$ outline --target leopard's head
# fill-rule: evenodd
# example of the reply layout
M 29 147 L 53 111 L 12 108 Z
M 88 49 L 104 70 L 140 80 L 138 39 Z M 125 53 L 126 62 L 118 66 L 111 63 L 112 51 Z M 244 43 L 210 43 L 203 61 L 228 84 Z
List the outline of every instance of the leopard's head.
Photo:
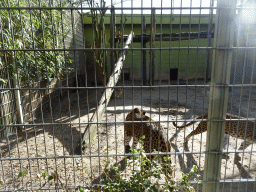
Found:
M 137 114 L 142 115 L 144 116 L 146 112 L 144 111 L 142 111 L 138 108 L 134 108 L 133 113 L 133 114 Z

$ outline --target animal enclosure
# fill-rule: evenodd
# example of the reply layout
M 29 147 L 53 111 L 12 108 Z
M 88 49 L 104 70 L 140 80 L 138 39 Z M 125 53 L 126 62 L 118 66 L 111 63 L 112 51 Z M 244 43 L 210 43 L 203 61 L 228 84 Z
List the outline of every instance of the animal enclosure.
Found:
M 176 165 L 171 172 L 172 177 L 178 180 L 182 179 L 182 173 L 189 173 L 195 164 L 198 168 L 198 172 L 189 182 L 195 191 L 255 191 L 256 181 L 256 131 L 256 72 L 255 56 L 256 40 L 256 2 L 247 0 L 169 1 L 165 0 L 155 1 L 130 1 L 126 0 L 114 1 L 82 1 L 10 0 L 0 2 L 0 151 L 0 191 L 28 191 L 32 190 L 67 191 L 91 190 L 102 184 L 101 180 L 108 178 L 114 180 L 116 172 L 112 170 L 108 176 L 104 172 L 109 162 L 115 166 L 120 166 L 121 176 L 129 181 L 134 172 L 138 172 L 142 169 L 136 166 L 128 167 L 125 159 L 131 160 L 140 153 L 132 153 L 131 148 L 144 149 L 147 159 L 160 154 L 159 162 L 164 161 L 164 157 L 171 157 L 171 166 Z M 167 182 L 167 174 L 163 171 L 160 178 L 147 178 L 152 183 L 160 183 L 158 190 Z M 189 134 L 196 129 L 197 133 L 186 139 Z M 196 122 L 185 127 L 191 120 Z M 194 182 L 197 177 L 201 182 Z M 147 136 L 140 141 L 142 135 Z

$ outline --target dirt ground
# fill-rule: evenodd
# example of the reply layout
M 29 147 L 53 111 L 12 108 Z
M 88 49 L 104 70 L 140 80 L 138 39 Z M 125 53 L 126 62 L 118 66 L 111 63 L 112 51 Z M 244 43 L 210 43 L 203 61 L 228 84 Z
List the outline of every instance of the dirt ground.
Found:
M 84 131 L 87 123 L 96 109 L 97 100 L 102 96 L 103 90 L 81 90 L 74 92 L 59 100 L 53 100 L 49 109 L 42 112 L 39 111 L 35 117 L 29 121 L 25 131 L 22 134 L 10 136 L 1 140 L 0 144 L 1 156 L 0 180 L 5 182 L 0 186 L 0 190 L 15 189 L 24 189 L 32 187 L 36 188 L 47 187 L 51 186 L 42 177 L 38 179 L 37 176 L 45 172 L 51 173 L 57 170 L 59 175 L 60 180 L 56 182 L 56 185 L 62 186 L 84 186 L 98 183 L 102 176 L 102 172 L 107 158 L 103 156 L 107 153 L 111 155 L 116 154 L 124 154 L 123 137 L 124 139 L 124 129 L 123 122 L 128 112 L 133 108 L 138 107 L 146 111 L 146 114 L 156 121 L 161 121 L 162 126 L 168 128 L 167 134 L 172 146 L 171 152 L 177 152 L 177 154 L 171 156 L 173 163 L 177 165 L 175 169 L 175 177 L 180 178 L 182 172 L 188 173 L 194 164 L 200 168 L 200 179 L 203 179 L 205 155 L 199 153 L 205 150 L 206 142 L 206 133 L 194 137 L 190 139 L 187 145 L 184 145 L 184 137 L 193 130 L 193 126 L 183 129 L 178 129 L 173 126 L 170 120 L 181 119 L 189 119 L 200 116 L 208 111 L 209 95 L 209 88 L 202 86 L 189 86 L 194 84 L 201 85 L 205 83 L 202 81 L 192 81 L 187 84 L 180 82 L 182 87 L 158 88 L 125 88 L 122 94 L 118 97 L 119 92 L 117 91 L 115 96 L 113 95 L 105 113 L 102 122 L 109 122 L 106 124 L 99 124 L 96 139 L 92 142 L 90 147 L 84 152 L 85 158 L 71 156 L 81 135 Z M 256 153 L 249 153 L 239 154 L 243 157 L 241 161 L 234 161 L 234 153 L 229 154 L 229 159 L 223 159 L 221 165 L 221 179 L 243 179 L 248 181 L 239 183 L 229 182 L 224 184 L 220 183 L 220 191 L 255 191 L 255 182 L 248 182 L 256 177 Z M 232 114 L 239 115 L 243 117 L 256 118 L 256 87 L 238 87 L 230 89 L 229 94 L 228 112 Z M 230 137 L 228 146 L 228 150 L 235 150 L 241 142 L 241 140 Z M 113 163 L 119 164 L 124 162 L 124 156 L 113 156 Z M 29 175 L 18 178 L 18 173 L 22 170 L 27 170 Z M 247 150 L 256 150 L 256 147 L 251 145 Z M 194 188 L 201 192 L 201 186 L 198 185 Z M 34 123 L 41 124 L 38 126 L 28 125 Z M 124 85 L 132 85 L 130 81 Z M 167 83 L 161 82 L 162 86 Z M 184 152 L 194 152 L 193 154 Z M 50 184 L 54 187 L 54 182 Z M 126 171 L 128 176 L 129 170 Z M 12 160 L 8 160 L 11 156 Z

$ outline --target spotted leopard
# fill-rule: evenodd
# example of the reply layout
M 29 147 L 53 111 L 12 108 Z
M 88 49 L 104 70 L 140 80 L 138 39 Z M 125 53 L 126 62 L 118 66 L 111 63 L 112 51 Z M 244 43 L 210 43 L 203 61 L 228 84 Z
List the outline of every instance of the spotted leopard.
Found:
M 241 121 L 237 120 L 239 121 L 226 121 L 225 126 L 225 134 L 231 135 L 232 136 L 236 138 L 242 139 L 244 140 L 238 148 L 237 150 L 241 150 L 245 149 L 253 143 L 255 142 L 256 144 L 256 132 L 254 132 L 255 128 L 255 121 Z M 207 131 L 207 121 L 201 121 L 198 125 L 195 130 L 193 130 L 190 134 L 186 136 L 185 141 L 186 142 L 188 142 L 189 138 L 195 135 L 197 135 L 206 131 Z M 226 113 L 226 119 L 242 119 L 244 118 L 236 115 L 234 115 L 230 114 Z M 184 128 L 189 126 L 197 122 L 198 121 L 191 121 L 191 122 L 185 125 L 181 126 L 176 126 L 178 125 L 174 122 L 173 121 L 173 125 L 178 128 Z M 208 114 L 205 114 L 201 116 L 196 118 L 197 119 L 208 119 Z M 236 153 L 235 157 L 239 160 L 241 160 L 241 157 Z
M 129 153 L 131 148 L 129 144 L 129 143 L 133 136 L 133 147 L 135 148 L 139 140 L 141 140 L 141 139 L 144 134 L 145 138 L 143 141 L 143 148 L 146 153 L 154 152 L 153 151 L 154 148 L 157 151 L 165 152 L 169 152 L 171 148 L 170 149 L 170 144 L 167 138 L 163 128 L 161 126 L 159 122 L 154 122 L 152 119 L 145 115 L 145 112 L 143 112 L 137 108 L 134 108 L 126 117 L 126 121 L 141 121 L 139 122 L 129 123 L 125 123 L 124 125 L 125 141 L 125 153 Z M 150 122 L 141 122 L 143 121 L 152 121 Z

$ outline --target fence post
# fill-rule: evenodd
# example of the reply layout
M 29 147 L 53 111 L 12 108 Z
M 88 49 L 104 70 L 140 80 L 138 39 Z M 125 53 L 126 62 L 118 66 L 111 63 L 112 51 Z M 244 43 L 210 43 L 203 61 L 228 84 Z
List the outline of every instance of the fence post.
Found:
M 15 95 L 15 101 L 17 113 L 17 121 L 19 124 L 23 124 L 24 123 L 23 120 L 23 115 L 22 106 L 20 94 L 20 90 L 19 89 L 15 89 L 14 91 Z M 14 88 L 18 88 L 21 86 L 18 83 L 17 78 L 18 77 L 14 75 L 13 80 Z M 20 125 L 19 130 L 22 130 L 22 128 Z
M 221 166 L 222 153 L 223 142 L 225 130 L 225 121 L 227 108 L 228 94 L 229 89 L 230 75 L 232 59 L 232 50 L 234 34 L 235 19 L 236 13 L 236 0 L 217 0 L 217 18 L 215 26 L 215 42 L 214 44 L 216 48 L 213 55 L 213 61 L 211 79 L 210 97 L 209 106 L 208 117 L 210 121 L 208 123 L 207 134 L 206 151 L 210 153 L 206 153 L 204 169 L 204 175 L 203 179 L 205 183 L 203 183 L 203 192 L 219 192 L 219 185 Z M 221 121 L 213 121 L 215 120 L 223 120 Z

